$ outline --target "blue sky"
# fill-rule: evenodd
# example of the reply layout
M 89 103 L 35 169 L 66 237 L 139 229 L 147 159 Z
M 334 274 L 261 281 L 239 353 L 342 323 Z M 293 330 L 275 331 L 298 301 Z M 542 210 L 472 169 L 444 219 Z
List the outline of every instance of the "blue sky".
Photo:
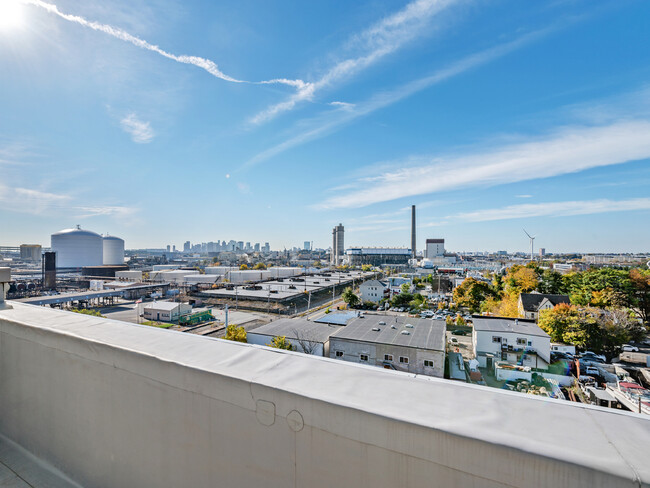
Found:
M 529 242 L 521 228 L 537 235 L 536 245 L 551 251 L 634 252 L 650 250 L 650 3 L 642 0 L 521 2 L 517 0 L 315 1 L 77 1 L 1 0 L 0 15 L 0 245 L 34 242 L 48 245 L 50 233 L 75 225 L 123 237 L 130 248 L 230 239 L 271 243 L 272 248 L 300 246 L 305 239 L 328 248 L 334 224 L 345 224 L 347 245 L 409 246 L 409 205 L 418 205 L 418 247 L 429 237 L 445 237 L 448 250 L 526 250 Z

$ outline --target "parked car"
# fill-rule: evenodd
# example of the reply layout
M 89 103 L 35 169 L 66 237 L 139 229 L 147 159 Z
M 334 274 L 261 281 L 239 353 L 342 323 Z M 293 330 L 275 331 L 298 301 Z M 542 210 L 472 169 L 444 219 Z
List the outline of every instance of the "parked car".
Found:
M 585 370 L 585 374 L 593 376 L 600 376 L 600 373 L 598 369 L 594 367 L 587 367 Z
M 454 337 L 451 337 L 448 341 L 449 344 L 453 345 L 457 345 L 459 344 L 458 340 Z
M 586 351 L 582 353 L 582 358 L 587 359 L 596 358 L 596 360 L 600 359 L 602 363 L 606 361 L 606 357 L 602 355 L 598 355 L 593 352 L 589 351 Z
M 639 348 L 635 346 L 628 344 L 626 344 L 622 346 L 622 350 L 626 352 L 639 352 Z
M 455 335 L 466 336 L 467 334 L 467 332 L 463 330 L 458 329 L 451 332 L 453 333 L 451 334 Z

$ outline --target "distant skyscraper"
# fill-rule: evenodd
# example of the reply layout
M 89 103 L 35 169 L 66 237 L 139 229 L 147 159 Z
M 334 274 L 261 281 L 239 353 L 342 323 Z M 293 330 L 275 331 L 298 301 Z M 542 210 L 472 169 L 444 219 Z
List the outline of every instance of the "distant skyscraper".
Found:
M 332 232 L 333 240 L 331 258 L 331 264 L 336 265 L 340 264 L 343 257 L 345 248 L 344 245 L 344 227 L 341 222 L 339 225 L 334 227 Z
M 540 257 L 544 257 L 546 253 L 545 248 L 541 248 L 540 247 L 539 252 Z
M 304 241 L 304 247 L 303 249 L 307 251 L 311 251 L 311 242 L 309 241 Z
M 184 249 L 183 247 L 184 252 L 190 252 L 191 250 L 191 243 L 190 241 L 186 241 L 184 244 Z
M 271 252 L 270 251 L 270 246 L 268 242 L 265 242 L 265 243 L 262 249 L 262 252 L 267 253 Z
M 247 251 L 251 251 L 252 247 L 251 249 L 251 244 L 250 242 L 246 242 L 245 246 L 245 250 Z
M 169 245 L 166 246 L 166 251 L 169 252 L 171 251 L 171 246 Z
M 177 246 L 173 245 L 173 252 L 176 252 L 176 247 Z
M 254 247 L 254 251 L 256 252 L 260 252 L 260 243 L 255 243 Z

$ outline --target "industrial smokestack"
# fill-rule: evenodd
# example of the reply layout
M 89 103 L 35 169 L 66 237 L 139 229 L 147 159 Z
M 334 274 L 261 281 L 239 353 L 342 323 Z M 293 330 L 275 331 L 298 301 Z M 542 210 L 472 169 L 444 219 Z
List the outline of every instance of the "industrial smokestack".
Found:
M 411 237 L 411 241 L 412 257 L 416 259 L 416 209 L 415 205 L 412 205 L 412 222 Z

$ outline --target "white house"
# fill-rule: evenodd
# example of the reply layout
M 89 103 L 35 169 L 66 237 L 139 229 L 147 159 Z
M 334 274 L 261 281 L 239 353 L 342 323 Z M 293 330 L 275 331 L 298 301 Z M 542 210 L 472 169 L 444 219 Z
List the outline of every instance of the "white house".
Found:
M 570 300 L 569 295 L 532 293 L 521 293 L 519 297 L 518 304 L 519 313 L 527 319 L 537 319 L 541 311 L 552 308 L 561 303 L 570 304 Z
M 177 321 L 181 315 L 189 314 L 193 310 L 190 304 L 185 303 L 161 301 L 161 302 L 154 301 L 154 302 L 144 305 L 143 310 L 144 318 L 148 320 L 171 322 Z
M 547 369 L 550 362 L 550 336 L 543 331 L 533 320 L 475 316 L 473 320 L 473 329 L 472 338 L 473 352 L 481 367 L 492 368 L 494 361 L 503 361 L 539 369 Z
M 389 286 L 385 283 L 378 280 L 370 280 L 361 284 L 359 288 L 360 292 L 360 298 L 362 302 L 371 301 L 369 302 L 377 303 L 381 301 L 385 296 Z

